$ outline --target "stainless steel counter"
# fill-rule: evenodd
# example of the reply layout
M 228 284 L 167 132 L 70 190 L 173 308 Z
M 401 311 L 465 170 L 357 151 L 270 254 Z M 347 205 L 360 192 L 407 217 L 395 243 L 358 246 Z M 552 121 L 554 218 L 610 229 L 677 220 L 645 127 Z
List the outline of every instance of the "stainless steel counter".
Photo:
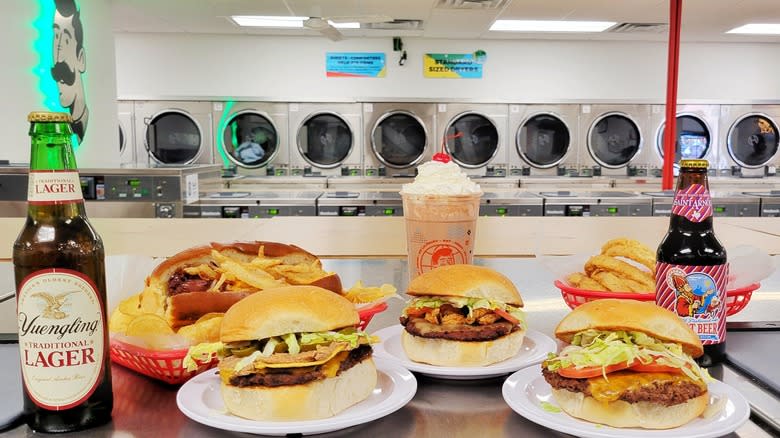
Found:
M 546 437 L 565 436 L 527 420 L 510 409 L 502 399 L 501 388 L 504 378 L 476 381 L 449 381 L 417 376 L 419 385 L 416 395 L 408 405 L 387 417 L 370 423 L 321 436 L 326 437 L 364 436 L 381 437 Z M 111 424 L 74 435 L 86 437 L 135 437 L 158 436 L 162 437 L 245 436 L 207 427 L 186 418 L 176 407 L 175 396 L 178 389 L 150 380 L 115 364 L 113 368 L 115 401 L 114 420 Z M 489 258 L 476 261 L 504 273 L 515 282 L 523 296 L 529 326 L 551 336 L 556 323 L 569 311 L 559 293 L 552 285 L 553 275 L 545 271 L 536 259 Z M 325 268 L 339 273 L 346 288 L 359 279 L 368 284 L 392 283 L 403 291 L 407 283 L 405 261 L 398 259 L 326 259 Z M 780 277 L 777 273 L 765 281 L 745 310 L 735 317 L 733 321 L 757 321 L 777 318 L 780 309 L 780 284 Z M 761 402 L 766 415 L 780 415 L 778 399 L 755 385 L 751 380 L 725 366 L 711 370 L 713 375 L 738 388 L 751 402 Z M 391 300 L 388 310 L 373 319 L 367 330 L 372 331 L 397 323 L 397 318 L 403 306 L 402 300 Z M 751 420 L 729 437 L 766 437 L 773 436 Z M 31 436 L 27 426 L 19 426 L 5 434 L 12 437 Z

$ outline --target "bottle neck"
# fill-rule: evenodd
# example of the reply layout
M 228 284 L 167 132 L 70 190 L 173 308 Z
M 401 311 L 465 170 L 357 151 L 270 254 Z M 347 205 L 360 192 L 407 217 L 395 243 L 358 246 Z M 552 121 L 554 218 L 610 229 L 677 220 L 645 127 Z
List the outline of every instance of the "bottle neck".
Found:
M 36 122 L 31 125 L 29 133 L 31 138 L 30 174 L 30 185 L 28 197 L 28 217 L 37 220 L 47 220 L 47 218 L 85 216 L 84 205 L 75 156 L 71 142 L 72 134 L 70 124 L 66 122 Z M 46 180 L 40 181 L 36 175 L 46 175 Z
M 679 175 L 677 187 L 675 193 L 675 198 L 670 221 L 670 226 L 683 231 L 700 232 L 712 230 L 713 225 L 712 216 L 713 212 L 706 168 L 682 168 Z M 692 220 L 691 211 L 697 211 L 707 216 L 702 220 Z M 681 202 L 689 202 L 692 208 L 685 208 L 677 211 L 677 204 Z M 705 202 L 709 206 L 706 208 L 697 207 L 697 202 Z

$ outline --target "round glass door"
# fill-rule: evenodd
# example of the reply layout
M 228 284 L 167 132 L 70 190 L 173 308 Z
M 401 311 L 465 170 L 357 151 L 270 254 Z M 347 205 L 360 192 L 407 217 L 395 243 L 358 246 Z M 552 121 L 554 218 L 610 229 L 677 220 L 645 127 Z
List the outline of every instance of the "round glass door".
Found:
M 123 130 L 121 124 L 119 124 L 118 127 L 119 142 L 119 146 L 120 154 L 124 152 L 125 146 L 125 138 Z
M 427 142 L 427 134 L 422 121 L 411 113 L 403 112 L 391 112 L 381 117 L 374 126 L 371 137 L 372 148 L 377 158 L 385 165 L 396 168 L 404 168 L 416 164 L 423 156 Z
M 779 141 L 778 134 L 778 127 L 773 121 L 764 115 L 756 114 L 752 114 L 741 117 L 731 128 L 727 138 L 727 145 L 728 151 L 733 160 L 742 167 L 757 168 L 765 165 L 777 154 Z
M 279 140 L 276 128 L 269 119 L 258 113 L 249 111 L 238 113 L 230 117 L 222 133 L 222 144 L 228 158 L 238 166 L 246 168 L 256 168 L 261 167 L 268 163 L 275 154 L 279 146 Z
M 610 168 L 617 168 L 627 165 L 636 155 L 639 151 L 641 142 L 641 134 L 639 128 L 633 120 L 623 114 L 609 114 L 601 116 L 591 127 L 588 138 L 588 149 L 593 159 L 602 166 Z
M 179 112 L 169 111 L 157 115 L 149 122 L 146 132 L 147 147 L 153 159 L 163 164 L 188 164 L 195 160 L 200 153 L 201 143 L 201 130 L 197 123 L 187 115 Z
M 464 167 L 475 168 L 485 165 L 497 152 L 499 141 L 498 132 L 493 122 L 483 115 L 472 113 L 468 113 L 457 116 L 449 125 L 445 133 L 445 142 L 447 151 L 452 157 L 455 162 Z
M 317 113 L 307 118 L 298 130 L 297 143 L 300 152 L 307 161 L 316 166 L 326 168 L 337 167 L 349 154 L 352 148 L 353 140 L 353 134 L 347 122 L 337 115 L 330 113 Z
M 516 143 L 517 150 L 523 160 L 532 166 L 538 168 L 550 168 L 561 162 L 568 151 L 570 144 L 570 131 L 564 122 L 559 118 L 550 114 L 538 114 L 527 119 L 517 132 Z
M 711 133 L 709 128 L 703 120 L 696 116 L 688 114 L 684 114 L 676 116 L 676 135 L 674 163 L 677 164 L 682 159 L 701 159 L 705 157 L 711 145 Z M 665 157 L 664 150 L 664 141 L 665 121 L 660 127 L 656 144 L 661 158 Z

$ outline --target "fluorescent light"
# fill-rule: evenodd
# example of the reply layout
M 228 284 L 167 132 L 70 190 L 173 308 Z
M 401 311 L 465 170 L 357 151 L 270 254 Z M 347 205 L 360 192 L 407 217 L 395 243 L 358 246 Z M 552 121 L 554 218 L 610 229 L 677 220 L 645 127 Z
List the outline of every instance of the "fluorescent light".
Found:
M 563 21 L 541 20 L 496 20 L 490 28 L 489 31 L 505 31 L 528 32 L 601 32 L 615 25 L 615 22 L 597 21 Z
M 284 28 L 303 28 L 303 22 L 309 17 L 291 16 L 231 16 L 231 19 L 238 25 L 244 27 L 261 27 Z
M 726 32 L 730 34 L 752 34 L 775 35 L 780 35 L 780 24 L 774 23 L 750 23 L 745 25 L 737 27 Z
M 360 23 L 356 22 L 352 22 L 336 23 L 332 21 L 328 20 L 329 24 L 336 28 L 343 29 L 360 29 Z

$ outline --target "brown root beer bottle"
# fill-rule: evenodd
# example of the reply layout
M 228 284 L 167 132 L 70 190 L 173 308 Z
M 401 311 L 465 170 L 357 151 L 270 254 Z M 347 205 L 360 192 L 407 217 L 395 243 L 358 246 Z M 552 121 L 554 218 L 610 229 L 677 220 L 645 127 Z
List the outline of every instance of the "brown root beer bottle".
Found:
M 13 260 L 15 272 L 19 344 L 24 392 L 24 418 L 34 431 L 53 432 L 76 431 L 108 422 L 111 417 L 113 402 L 107 331 L 104 249 L 100 238 L 87 220 L 79 176 L 71 143 L 72 133 L 68 113 L 33 112 L 29 115 L 31 143 L 31 156 L 28 189 L 28 210 L 26 222 L 13 247 Z
M 728 274 L 728 267 L 726 251 L 715 235 L 713 228 L 713 211 L 707 176 L 708 162 L 704 160 L 681 160 L 677 187 L 673 203 L 669 229 L 657 251 L 656 282 L 656 304 L 674 312 L 684 319 L 699 336 L 704 346 L 704 354 L 699 360 L 700 364 L 707 366 L 722 361 L 725 355 L 726 327 L 726 286 Z

